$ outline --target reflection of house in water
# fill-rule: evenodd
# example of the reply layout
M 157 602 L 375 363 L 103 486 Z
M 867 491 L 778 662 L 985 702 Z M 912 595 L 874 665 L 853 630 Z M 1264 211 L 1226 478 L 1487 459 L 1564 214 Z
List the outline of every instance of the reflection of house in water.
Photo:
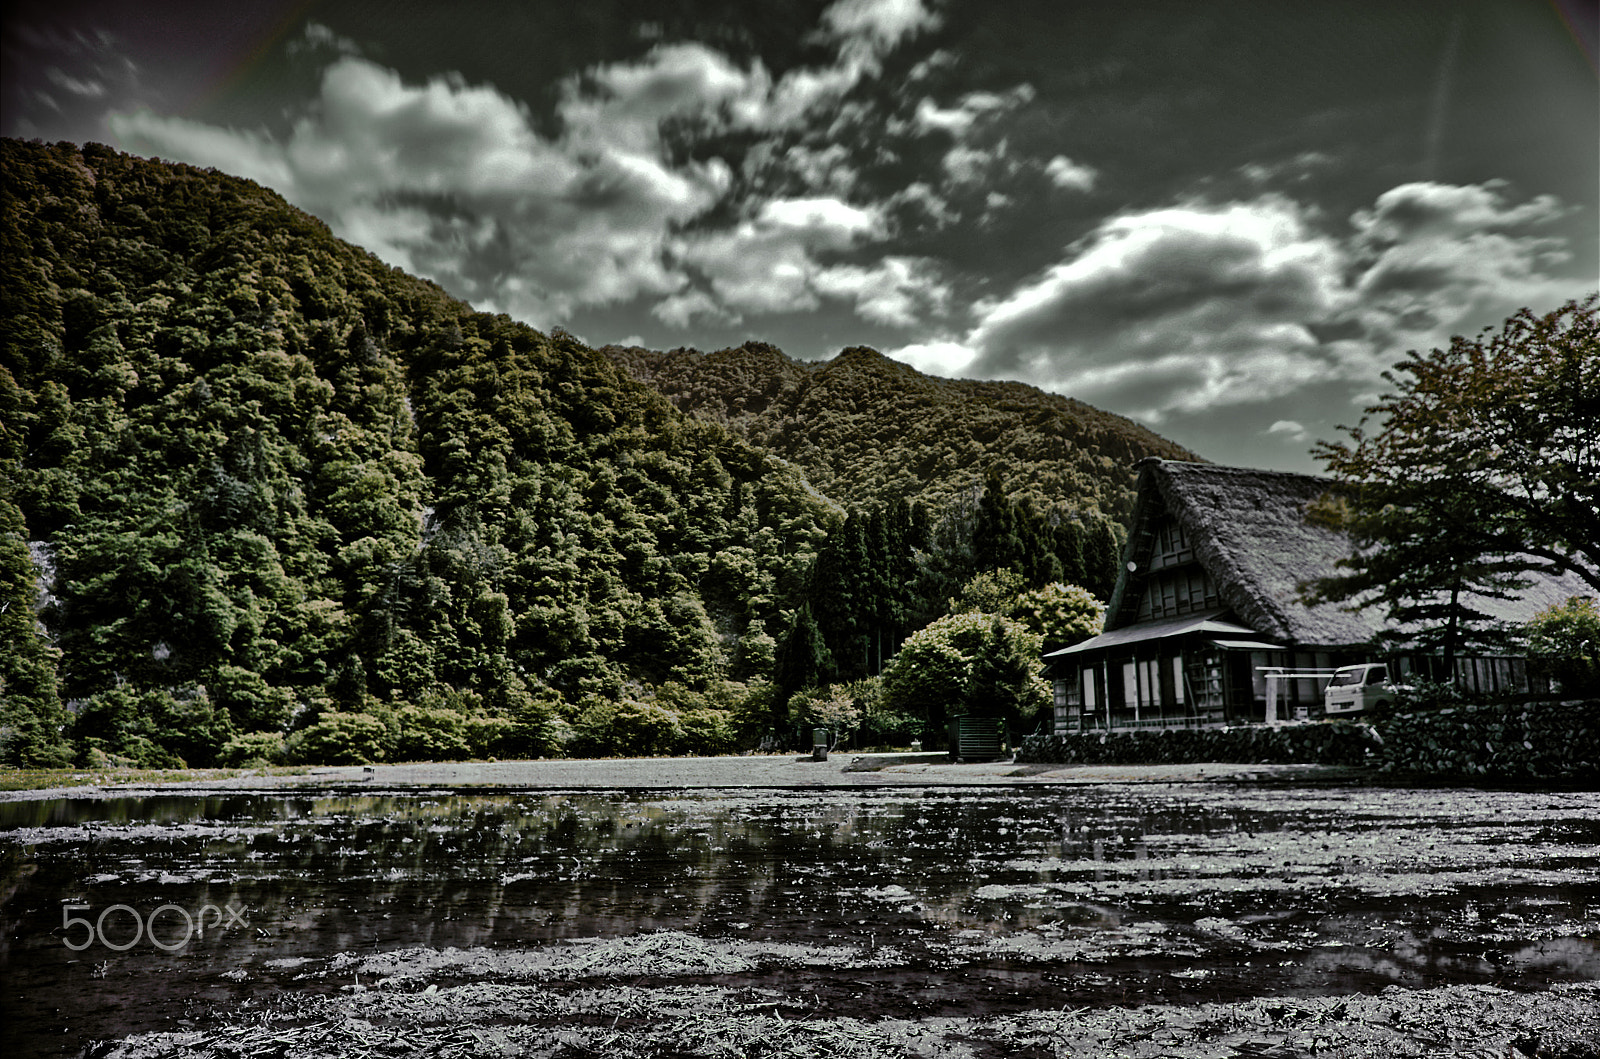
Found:
M 1099 636 L 1045 656 L 1055 685 L 1055 729 L 1215 724 L 1263 721 L 1267 708 L 1267 667 L 1318 671 L 1375 658 L 1372 638 L 1385 629 L 1386 615 L 1380 606 L 1352 613 L 1333 603 L 1307 607 L 1297 595 L 1300 583 L 1335 573 L 1335 562 L 1351 553 L 1347 535 L 1307 519 L 1307 508 L 1333 484 L 1328 478 L 1151 459 L 1143 461 L 1125 563 Z M 1521 624 L 1543 609 L 1583 592 L 1577 579 L 1529 575 L 1534 583 L 1515 600 L 1475 600 L 1473 606 L 1502 620 Z M 1458 658 L 1457 677 L 1467 690 L 1479 692 L 1526 689 L 1529 681 L 1523 659 L 1512 657 Z M 1319 716 L 1324 677 L 1287 680 L 1279 693 L 1283 715 Z M 1424 668 L 1427 659 L 1397 657 L 1401 674 Z

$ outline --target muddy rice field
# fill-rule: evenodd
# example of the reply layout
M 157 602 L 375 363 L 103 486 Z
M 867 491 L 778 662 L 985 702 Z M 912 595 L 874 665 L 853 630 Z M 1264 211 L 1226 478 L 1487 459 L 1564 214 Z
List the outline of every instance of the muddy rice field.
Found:
M 377 782 L 24 798 L 0 803 L 0 1051 L 7 1055 L 165 1056 L 932 1057 L 1076 1057 L 1389 1056 L 1600 1057 L 1600 794 L 1131 777 L 1088 783 L 946 781 L 889 778 L 845 786 L 458 788 Z

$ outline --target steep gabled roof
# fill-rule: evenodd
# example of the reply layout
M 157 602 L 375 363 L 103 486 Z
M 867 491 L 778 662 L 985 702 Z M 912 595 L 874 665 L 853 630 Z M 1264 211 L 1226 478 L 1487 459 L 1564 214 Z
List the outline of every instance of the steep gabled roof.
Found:
M 1347 535 L 1306 519 L 1307 508 L 1333 486 L 1332 480 L 1307 475 L 1151 459 L 1142 466 L 1127 559 L 1136 565 L 1132 572 L 1124 571 L 1108 613 L 1107 628 L 1132 624 L 1143 588 L 1155 529 L 1164 513 L 1176 518 L 1202 567 L 1210 574 L 1230 612 L 1264 636 L 1290 643 L 1323 646 L 1353 645 L 1369 641 L 1384 623 L 1381 610 L 1351 613 L 1329 603 L 1309 608 L 1298 599 L 1300 583 L 1334 573 L 1337 560 L 1351 554 Z
M 1143 462 L 1127 555 L 1135 570 L 1124 570 L 1107 613 L 1107 630 L 1134 624 L 1158 523 L 1168 513 L 1178 521 L 1201 566 L 1210 574 L 1231 613 L 1265 637 L 1296 645 L 1331 647 L 1362 645 L 1389 626 L 1384 608 L 1374 606 L 1351 611 L 1348 604 L 1305 605 L 1298 596 L 1301 583 L 1338 573 L 1336 562 L 1352 553 L 1348 535 L 1307 518 L 1308 507 L 1337 486 L 1332 480 L 1316 476 L 1152 459 Z M 1548 606 L 1587 592 L 1579 578 L 1532 574 L 1530 586 L 1514 600 L 1473 600 L 1474 607 L 1502 621 L 1521 623 Z

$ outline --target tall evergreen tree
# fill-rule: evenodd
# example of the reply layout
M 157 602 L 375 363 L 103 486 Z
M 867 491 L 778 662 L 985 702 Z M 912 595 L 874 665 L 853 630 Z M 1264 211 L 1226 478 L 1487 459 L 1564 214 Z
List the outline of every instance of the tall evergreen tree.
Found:
M 836 674 L 855 676 L 865 675 L 868 668 L 869 633 L 876 619 L 875 581 L 872 558 L 868 552 L 867 519 L 858 511 L 852 511 L 843 524 L 834 530 L 820 548 L 812 572 L 808 597 L 818 625 L 830 651 Z
M 798 690 L 823 684 L 834 667 L 833 660 L 808 601 L 802 603 L 796 612 L 788 631 L 778 644 L 774 664 L 775 680 L 780 696 L 784 701 Z
M 1107 517 L 1097 517 L 1088 527 L 1083 549 L 1084 561 L 1084 574 L 1083 583 L 1101 602 L 1109 602 L 1118 578 L 1123 535 L 1119 531 L 1120 527 Z
M 1067 584 L 1083 584 L 1086 576 L 1083 526 L 1075 520 L 1062 519 L 1052 528 L 1052 549 L 1061 565 L 1061 576 L 1058 580 Z
M 997 470 L 991 468 L 986 474 L 972 537 L 973 564 L 975 569 L 1010 569 L 1027 576 L 1027 550 L 1022 537 L 1019 513 L 1015 504 L 1008 500 L 1003 482 Z

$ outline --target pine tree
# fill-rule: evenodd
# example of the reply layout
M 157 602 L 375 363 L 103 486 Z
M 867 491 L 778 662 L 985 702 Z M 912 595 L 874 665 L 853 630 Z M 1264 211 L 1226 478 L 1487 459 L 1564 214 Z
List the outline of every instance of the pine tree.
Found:
M 853 510 L 844 523 L 830 534 L 820 549 L 812 571 L 808 596 L 818 625 L 830 651 L 835 673 L 865 675 L 868 665 L 868 639 L 876 614 L 872 565 L 868 551 L 866 518 Z
M 775 680 L 781 700 L 786 702 L 789 696 L 800 690 L 822 684 L 834 668 L 833 660 L 808 601 L 803 602 L 796 612 L 788 631 L 778 645 L 774 664 Z
M 1101 602 L 1109 602 L 1118 578 L 1122 543 L 1117 525 L 1109 518 L 1099 517 L 1089 526 L 1084 545 L 1084 574 L 1083 583 Z

